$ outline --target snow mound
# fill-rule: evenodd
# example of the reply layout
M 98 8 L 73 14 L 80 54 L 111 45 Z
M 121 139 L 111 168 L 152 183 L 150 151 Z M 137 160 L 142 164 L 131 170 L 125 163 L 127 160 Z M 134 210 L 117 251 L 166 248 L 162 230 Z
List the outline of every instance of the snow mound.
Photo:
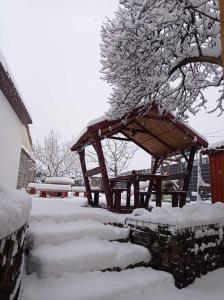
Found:
M 33 198 L 33 208 L 31 212 L 31 221 L 42 222 L 48 221 L 49 222 L 57 222 L 55 223 L 63 222 L 67 222 L 81 220 L 93 220 L 98 221 L 104 223 L 123 223 L 124 216 L 115 214 L 104 209 L 96 208 L 83 207 L 79 207 L 80 201 L 76 202 L 76 198 L 66 200 L 48 199 Z
M 64 272 L 73 273 L 82 273 L 88 271 L 96 271 L 117 268 L 124 269 L 131 265 L 139 263 L 148 263 L 151 257 L 149 251 L 145 247 L 128 243 L 124 243 L 104 241 L 94 238 L 90 239 L 83 239 L 70 241 L 61 245 L 54 246 L 52 245 L 44 245 L 37 248 L 31 252 L 28 261 L 28 269 L 29 273 L 36 272 L 39 278 L 44 278 L 52 276 L 55 277 L 60 277 Z
M 134 210 L 132 215 L 129 215 L 127 222 L 129 223 L 137 221 L 144 221 L 152 223 L 156 223 L 172 225 L 177 229 L 205 225 L 220 223 L 223 224 L 224 222 L 224 203 L 218 202 L 214 204 L 210 204 L 201 202 L 199 202 L 193 205 L 186 205 L 182 208 L 176 207 L 157 207 L 153 208 L 151 212 L 144 210 Z
M 74 222 L 53 223 L 45 222 L 47 223 L 32 222 L 29 229 L 30 235 L 32 239 L 32 247 L 35 248 L 41 245 L 45 244 L 58 245 L 71 240 L 85 238 L 83 237 L 89 238 L 94 237 L 98 238 L 102 240 L 117 240 L 128 239 L 129 235 L 130 228 L 122 228 L 116 227 L 109 225 L 105 225 L 97 221 L 87 220 L 81 220 Z
M 28 219 L 30 214 L 32 204 L 32 200 L 30 196 L 24 191 L 18 190 L 8 190 L 0 186 L 0 239 L 10 234 L 18 229 L 24 225 Z

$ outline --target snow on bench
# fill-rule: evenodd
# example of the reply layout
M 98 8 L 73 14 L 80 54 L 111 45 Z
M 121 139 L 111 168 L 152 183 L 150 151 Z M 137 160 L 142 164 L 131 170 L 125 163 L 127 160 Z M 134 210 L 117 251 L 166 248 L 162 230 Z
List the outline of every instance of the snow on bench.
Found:
M 70 192 L 71 190 L 71 186 L 67 185 L 57 184 L 51 184 L 33 183 L 29 183 L 28 185 L 28 189 L 35 189 L 37 191 L 55 192 Z
M 39 278 L 44 278 L 52 276 L 55 277 L 59 277 L 66 272 L 82 273 L 88 271 L 104 270 L 117 268 L 121 269 L 125 269 L 130 266 L 141 263 L 148 263 L 151 257 L 147 248 L 137 245 L 128 243 L 112 242 L 100 240 L 95 238 L 90 239 L 86 239 L 74 240 L 57 246 L 49 245 L 43 245 L 30 252 L 27 265 L 29 273 L 36 272 Z
M 128 238 L 129 234 L 130 228 L 121 228 L 103 224 L 98 221 L 88 220 L 80 220 L 73 222 L 53 223 L 45 222 L 47 223 L 31 222 L 29 231 L 32 241 L 32 249 L 44 244 L 58 245 L 71 240 L 85 238 L 83 237 L 89 238 L 94 237 L 98 238 L 102 240 L 124 240 Z
M 31 197 L 24 191 L 18 190 L 8 190 L 0 186 L 0 239 L 1 239 L 14 232 L 23 226 L 27 221 L 29 217 L 31 209 L 32 203 Z
M 72 191 L 75 192 L 86 192 L 85 186 L 72 186 Z M 102 189 L 100 187 L 96 186 L 90 186 L 91 191 L 102 191 Z

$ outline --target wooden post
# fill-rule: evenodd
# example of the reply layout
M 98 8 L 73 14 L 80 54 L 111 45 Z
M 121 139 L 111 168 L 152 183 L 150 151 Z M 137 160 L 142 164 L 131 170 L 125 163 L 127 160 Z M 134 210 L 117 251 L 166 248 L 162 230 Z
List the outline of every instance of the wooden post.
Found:
M 80 162 L 82 170 L 84 181 L 84 183 L 86 191 L 86 195 L 88 200 L 88 204 L 90 205 L 94 204 L 93 203 L 91 192 L 88 176 L 86 174 L 87 172 L 85 160 L 85 151 L 84 149 L 80 151 L 79 152 Z
M 107 204 L 108 208 L 112 208 L 113 206 L 113 202 L 112 193 L 110 187 L 109 180 L 106 167 L 105 160 L 102 148 L 101 142 L 99 138 L 95 138 L 94 141 L 94 147 L 98 157 L 99 164 L 100 170 L 102 177 L 104 190 L 106 197 Z
M 68 192 L 61 192 L 61 198 L 65 198 L 68 197 Z
M 162 198 L 161 189 L 162 185 L 161 182 L 163 181 L 160 179 L 156 179 L 156 207 L 161 207 L 162 205 L 161 206 L 162 200 L 161 202 Z
M 187 167 L 186 173 L 184 178 L 183 183 L 182 191 L 188 191 L 189 184 L 190 182 L 191 174 L 193 166 L 194 158 L 196 151 L 196 146 L 192 146 L 191 148 L 189 157 Z M 182 207 L 186 204 L 186 195 L 181 195 L 181 197 L 180 201 L 179 206 Z
M 173 193 L 172 196 L 172 207 L 178 207 L 178 201 L 179 195 L 177 193 Z
M 116 190 L 114 192 L 115 201 L 114 199 L 115 205 L 114 204 L 115 208 L 115 209 L 119 211 L 121 207 L 121 191 L 117 190 Z
M 95 191 L 94 194 L 94 206 L 97 206 L 95 207 L 99 206 L 99 191 Z
M 46 191 L 40 191 L 40 197 L 46 198 L 47 196 L 47 195 Z
M 153 184 L 153 180 L 150 180 L 150 181 L 147 192 L 148 192 L 148 193 L 145 198 L 145 202 L 144 207 L 147 208 L 148 208 L 149 202 L 149 198 L 150 200 Z M 159 159 L 160 158 L 156 157 L 152 168 L 151 174 L 155 174 L 159 166 Z
M 131 197 L 131 183 L 129 182 L 127 182 L 127 193 L 126 202 L 126 206 L 129 207 L 131 206 L 131 201 L 130 203 Z
M 139 207 L 139 186 L 138 173 L 137 175 L 135 171 L 133 171 L 132 174 L 133 178 L 134 194 L 134 207 L 137 208 Z

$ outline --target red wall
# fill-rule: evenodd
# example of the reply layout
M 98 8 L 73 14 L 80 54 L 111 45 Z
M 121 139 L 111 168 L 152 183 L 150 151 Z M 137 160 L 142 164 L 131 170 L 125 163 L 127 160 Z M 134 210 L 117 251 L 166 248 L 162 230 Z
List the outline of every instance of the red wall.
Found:
M 211 183 L 211 191 L 212 203 L 214 203 L 220 201 L 224 203 L 224 150 L 219 152 L 209 154 L 210 173 Z

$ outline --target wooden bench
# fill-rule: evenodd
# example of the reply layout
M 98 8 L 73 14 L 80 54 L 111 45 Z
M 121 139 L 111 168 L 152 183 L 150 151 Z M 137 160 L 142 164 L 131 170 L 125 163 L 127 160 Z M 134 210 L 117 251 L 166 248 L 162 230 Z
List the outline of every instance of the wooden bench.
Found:
M 180 198 L 183 196 L 186 197 L 187 193 L 186 191 L 182 191 L 176 190 L 178 191 L 162 191 L 161 194 L 164 195 L 171 195 L 172 197 L 172 207 L 178 207 L 179 205 Z M 151 197 L 151 194 L 156 194 L 155 190 L 150 193 L 146 192 L 139 192 L 140 196 L 140 207 L 144 207 L 144 203 L 145 196 L 150 195 Z

